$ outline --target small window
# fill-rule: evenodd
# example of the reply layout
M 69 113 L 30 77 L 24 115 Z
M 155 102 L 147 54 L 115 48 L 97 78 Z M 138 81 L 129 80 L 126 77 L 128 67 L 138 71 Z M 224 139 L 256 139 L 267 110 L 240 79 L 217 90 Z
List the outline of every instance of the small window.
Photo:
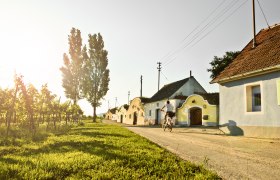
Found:
M 129 114 L 129 119 L 131 119 L 131 114 Z
M 159 107 L 159 103 L 157 103 L 157 107 Z
M 149 110 L 149 116 L 151 116 L 152 112 L 153 111 Z
M 247 86 L 246 89 L 247 108 L 247 112 L 256 112 L 261 111 L 262 104 L 261 97 L 261 90 L 260 85 L 254 85 L 252 86 Z

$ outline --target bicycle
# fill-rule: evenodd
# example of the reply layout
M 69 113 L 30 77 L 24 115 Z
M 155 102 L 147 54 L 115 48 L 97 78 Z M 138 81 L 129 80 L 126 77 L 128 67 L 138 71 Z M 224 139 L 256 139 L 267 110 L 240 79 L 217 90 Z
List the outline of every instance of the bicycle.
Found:
M 166 115 L 164 123 L 162 125 L 162 129 L 163 127 L 164 131 L 165 131 L 167 127 L 171 133 L 173 127 L 173 123 L 172 118 L 176 115 L 172 113 L 172 114 L 167 113 L 167 115 Z M 163 109 L 162 111 L 164 111 Z

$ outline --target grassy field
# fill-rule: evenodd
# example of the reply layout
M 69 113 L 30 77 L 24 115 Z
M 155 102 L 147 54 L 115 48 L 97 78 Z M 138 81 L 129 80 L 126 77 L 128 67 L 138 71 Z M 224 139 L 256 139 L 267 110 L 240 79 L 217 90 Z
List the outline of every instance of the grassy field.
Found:
M 5 139 L 0 137 L 0 179 L 218 179 L 217 175 L 205 169 L 201 166 L 197 166 L 185 161 L 184 161 L 153 143 L 135 134 L 124 128 L 117 125 L 111 125 L 99 123 L 91 123 L 89 121 L 83 126 L 74 127 L 68 131 L 59 134 L 47 133 L 38 138 L 33 139 L 25 138 Z

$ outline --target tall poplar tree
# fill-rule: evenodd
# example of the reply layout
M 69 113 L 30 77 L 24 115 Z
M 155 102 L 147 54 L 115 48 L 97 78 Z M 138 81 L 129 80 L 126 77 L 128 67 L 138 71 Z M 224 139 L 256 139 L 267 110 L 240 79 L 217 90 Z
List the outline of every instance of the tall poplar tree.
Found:
M 72 28 L 70 33 L 71 33 L 68 37 L 69 48 L 69 52 L 70 58 L 69 57 L 66 53 L 64 53 L 63 58 L 64 62 L 64 66 L 59 69 L 62 71 L 63 80 L 62 78 L 62 85 L 65 90 L 65 96 L 70 99 L 74 101 L 73 102 L 75 105 L 79 99 L 81 99 L 80 93 L 81 91 L 81 81 L 82 71 L 81 73 L 82 67 L 82 59 L 83 61 L 82 54 L 82 41 L 81 34 L 80 30 L 73 28 Z
M 107 57 L 108 53 L 104 48 L 104 44 L 103 39 L 100 33 L 92 35 L 90 33 L 88 43 L 89 46 L 88 51 L 85 45 L 83 51 L 83 59 L 84 63 L 83 70 L 83 80 L 82 89 L 83 95 L 91 105 L 93 108 L 93 121 L 96 122 L 96 108 L 101 105 L 101 99 L 107 94 L 109 82 L 109 69 L 107 69 L 108 61 Z

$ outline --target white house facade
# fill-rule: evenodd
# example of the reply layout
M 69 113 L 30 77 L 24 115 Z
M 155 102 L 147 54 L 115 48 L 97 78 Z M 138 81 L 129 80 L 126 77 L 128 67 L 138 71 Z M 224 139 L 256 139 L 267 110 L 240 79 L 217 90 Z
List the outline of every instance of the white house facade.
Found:
M 233 135 L 241 135 L 253 137 L 259 137 L 280 138 L 280 52 L 280 25 L 267 29 L 261 30 L 256 37 L 257 45 L 256 47 L 252 48 L 252 41 L 249 43 L 225 70 L 211 82 L 219 83 L 220 93 L 220 117 L 219 124 L 222 130 Z
M 127 122 L 126 121 L 127 116 L 126 118 L 128 107 L 130 107 L 126 104 L 124 105 L 123 105 L 118 109 L 117 116 L 117 122 L 123 123 Z
M 182 105 L 182 104 L 186 98 L 188 96 L 195 93 L 196 92 L 202 93 L 206 93 L 205 89 L 201 86 L 193 76 L 189 76 L 191 77 L 187 78 L 168 84 L 163 87 L 155 94 L 151 97 L 148 103 L 146 103 L 144 107 L 145 111 L 145 118 L 149 123 L 150 124 L 161 124 L 163 121 L 165 114 L 165 112 L 161 112 L 160 109 L 166 104 L 167 100 L 169 100 L 174 109 L 172 110 L 176 113 L 177 108 Z

